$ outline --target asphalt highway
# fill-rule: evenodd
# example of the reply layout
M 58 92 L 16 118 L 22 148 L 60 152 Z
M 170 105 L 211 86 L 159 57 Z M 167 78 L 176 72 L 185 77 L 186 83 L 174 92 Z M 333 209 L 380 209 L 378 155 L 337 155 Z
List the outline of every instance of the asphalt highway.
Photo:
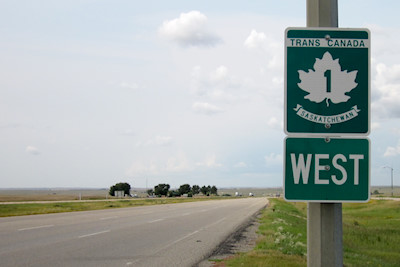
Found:
M 101 266 L 193 266 L 210 255 L 216 247 L 241 225 L 267 204 L 267 198 L 243 198 L 241 199 L 221 200 L 150 206 L 93 211 L 0 218 L 0 266 Z

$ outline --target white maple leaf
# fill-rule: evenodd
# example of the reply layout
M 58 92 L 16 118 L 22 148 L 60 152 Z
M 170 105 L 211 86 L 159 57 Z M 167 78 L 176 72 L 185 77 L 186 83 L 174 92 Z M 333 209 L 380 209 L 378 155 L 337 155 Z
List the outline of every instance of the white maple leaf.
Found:
M 332 56 L 329 52 L 325 52 L 322 59 L 317 58 L 313 67 L 314 70 L 310 69 L 306 72 L 298 69 L 299 77 L 301 81 L 298 85 L 301 89 L 309 93 L 304 98 L 314 102 L 319 103 L 326 99 L 327 106 L 329 106 L 329 100 L 335 104 L 345 102 L 347 102 L 351 97 L 345 94 L 349 92 L 358 85 L 355 81 L 358 70 L 356 70 L 349 72 L 347 70 L 341 71 L 341 67 L 338 59 L 333 60 Z

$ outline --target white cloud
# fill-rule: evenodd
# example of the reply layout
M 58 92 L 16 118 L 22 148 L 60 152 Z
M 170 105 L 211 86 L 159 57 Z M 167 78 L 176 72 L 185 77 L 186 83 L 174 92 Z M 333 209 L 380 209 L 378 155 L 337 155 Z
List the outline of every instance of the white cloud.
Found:
M 192 71 L 191 85 L 192 91 L 196 96 L 206 99 L 208 101 L 214 101 L 218 102 L 231 103 L 244 98 L 240 93 L 238 89 L 242 88 L 242 82 L 240 82 L 233 76 L 229 72 L 229 70 L 226 66 L 222 65 L 207 74 L 204 74 L 201 67 L 199 66 L 194 67 Z
M 396 147 L 392 147 L 392 146 L 387 147 L 385 152 L 384 153 L 384 157 L 394 157 L 400 154 L 400 145 L 399 143 Z
M 216 155 L 209 155 L 203 162 L 199 162 L 195 164 L 200 167 L 215 168 L 220 167 L 223 165 L 216 161 Z
M 30 146 L 30 145 L 26 147 L 26 151 L 28 154 L 35 155 L 39 155 L 40 153 L 40 152 L 36 147 L 32 146 Z
M 166 171 L 169 172 L 180 172 L 189 171 L 192 169 L 189 161 L 183 153 L 179 153 L 176 157 L 172 157 L 168 158 L 166 165 Z
M 212 115 L 223 112 L 223 109 L 214 105 L 204 102 L 197 102 L 192 105 L 192 108 L 194 112 L 208 115 Z
M 283 129 L 283 121 L 281 120 L 279 120 L 275 117 L 270 117 L 267 122 L 268 127 L 272 129 L 281 130 Z
M 193 170 L 193 165 L 183 152 L 178 152 L 176 155 L 166 158 L 161 159 L 156 157 L 147 158 L 139 158 L 132 163 L 127 169 L 125 173 L 128 176 L 132 176 L 153 175 L 155 176 L 164 175 L 167 173 L 176 173 L 185 172 Z
M 281 154 L 270 153 L 269 155 L 265 156 L 265 159 L 267 166 L 280 165 L 284 164 L 283 163 L 283 158 Z
M 158 175 L 160 172 L 160 170 L 158 166 L 153 162 L 144 163 L 144 162 L 135 161 L 125 172 L 127 176 L 149 175 Z
M 265 34 L 266 33 L 261 32 L 259 33 L 255 30 L 253 29 L 250 34 L 247 38 L 244 43 L 244 46 L 251 49 L 254 48 L 260 48 L 264 49 L 267 45 L 267 38 Z
M 181 13 L 179 17 L 173 20 L 165 21 L 159 29 L 160 34 L 164 36 L 170 40 L 175 42 L 183 46 L 213 46 L 217 44 L 221 40 L 214 34 L 208 30 L 208 20 L 205 15 L 198 11 L 191 11 L 187 13 Z
M 282 48 L 281 50 L 282 45 L 277 39 L 267 35 L 262 32 L 258 32 L 253 29 L 250 34 L 246 39 L 244 43 L 244 46 L 249 49 L 256 50 L 260 50 L 267 54 L 266 57 L 269 58 L 267 65 L 268 69 L 281 69 L 282 63 Z
M 376 73 L 373 84 L 375 90 L 372 90 L 372 108 L 373 114 L 377 114 L 378 117 L 400 117 L 400 65 L 387 66 L 382 63 L 376 65 L 375 71 Z
M 213 75 L 215 80 L 218 81 L 225 81 L 227 79 L 228 75 L 228 69 L 227 67 L 222 65 L 218 67 Z
M 376 122 L 372 122 L 371 125 L 371 130 L 376 130 L 380 128 L 381 128 L 381 127 L 380 123 Z

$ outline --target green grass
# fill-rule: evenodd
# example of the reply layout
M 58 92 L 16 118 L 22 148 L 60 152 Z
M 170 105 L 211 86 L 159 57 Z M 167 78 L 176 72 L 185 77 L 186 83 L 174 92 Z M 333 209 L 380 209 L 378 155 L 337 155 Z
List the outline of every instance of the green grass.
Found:
M 373 200 L 368 203 L 343 204 L 343 239 L 344 263 L 345 267 L 370 266 L 400 266 L 400 202 L 387 200 Z M 305 203 L 290 203 L 277 199 L 270 199 L 271 205 L 264 211 L 260 220 L 259 232 L 260 236 L 256 246 L 253 250 L 247 253 L 240 253 L 225 261 L 218 266 L 307 266 L 306 250 L 307 238 L 306 230 L 307 226 L 306 215 L 307 207 Z
M 241 253 L 230 259 L 225 262 L 226 266 L 307 266 L 306 255 L 306 214 L 305 216 L 306 206 L 302 203 L 296 204 L 287 202 L 277 199 L 270 199 L 270 207 L 263 211 L 258 232 L 260 237 L 254 250 L 248 253 Z
M 188 202 L 209 200 L 214 199 L 219 199 L 216 197 L 212 197 L 208 198 L 165 198 L 143 199 L 135 199 L 123 200 L 107 201 L 85 202 L 68 202 L 46 203 L 31 203 L 9 204 L 0 204 L 0 217 L 31 215 L 39 214 L 58 213 L 64 212 L 83 211 L 116 208 L 121 208 L 139 206 L 152 205 L 167 204 Z M 227 198 L 218 198 L 222 200 Z
M 348 266 L 400 266 L 400 201 L 377 200 L 373 200 L 365 204 L 347 204 L 343 205 L 343 224 L 344 262 Z

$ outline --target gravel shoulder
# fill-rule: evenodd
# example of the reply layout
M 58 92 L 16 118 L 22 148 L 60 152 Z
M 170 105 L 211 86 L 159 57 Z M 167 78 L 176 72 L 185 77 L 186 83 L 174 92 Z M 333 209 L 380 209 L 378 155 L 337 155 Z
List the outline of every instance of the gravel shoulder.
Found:
M 209 258 L 204 260 L 194 267 L 205 267 L 220 266 L 218 262 L 214 262 L 214 260 L 221 260 L 226 259 L 233 256 L 237 253 L 241 253 L 251 251 L 255 247 L 258 237 L 257 231 L 260 225 L 259 220 L 262 210 L 251 217 L 247 222 L 243 224 L 223 242 L 217 247 Z M 265 206 L 268 207 L 269 203 Z

